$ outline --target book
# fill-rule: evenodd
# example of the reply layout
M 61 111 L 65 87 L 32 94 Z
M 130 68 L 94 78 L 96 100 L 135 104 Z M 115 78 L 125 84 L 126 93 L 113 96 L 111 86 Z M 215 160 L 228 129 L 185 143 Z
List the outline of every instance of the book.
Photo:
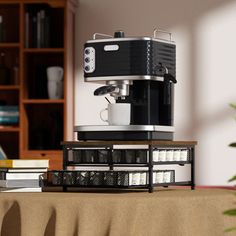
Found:
M 10 173 L 3 171 L 1 172 L 0 173 L 0 180 L 18 180 L 16 179 L 22 180 L 26 179 L 26 180 L 30 179 L 29 180 L 35 179 L 38 180 L 42 179 L 39 177 L 41 177 L 43 173 L 36 173 L 38 172 L 33 173 L 27 172 L 29 173 Z
M 42 192 L 42 188 L 41 187 L 37 187 L 33 188 L 27 187 L 23 188 L 25 187 L 18 188 L 20 187 L 14 188 L 1 188 L 0 186 L 0 192 Z
M 19 116 L 0 116 L 0 124 L 17 124 L 19 121 Z
M 45 30 L 44 35 L 45 39 L 44 40 L 45 42 L 44 47 L 50 47 L 50 16 L 46 15 L 45 14 L 44 27 L 44 32 Z
M 19 112 L 17 111 L 0 111 L 0 116 L 14 116 L 18 117 L 19 116 Z
M 25 187 L 36 188 L 41 187 L 40 185 L 40 181 L 35 179 L 21 179 L 17 180 L 0 180 L 0 187 L 9 188 Z
M 19 106 L 9 105 L 1 105 L 0 107 L 0 111 L 14 112 L 12 111 L 16 112 L 19 112 Z
M 25 48 L 29 48 L 29 12 L 26 12 L 25 15 Z
M 38 173 L 38 172 L 42 173 L 47 172 L 48 169 L 46 168 L 0 168 L 0 172 L 1 172 L 5 171 L 3 172 L 16 173 L 26 173 L 24 172 L 31 173 L 36 173 L 34 172 Z
M 43 159 L 38 160 L 28 159 L 8 159 L 6 160 L 0 160 L 0 168 L 48 168 L 49 166 L 49 160 Z
M 38 10 L 36 18 L 37 24 L 36 22 L 37 32 L 37 38 L 36 40 L 37 44 L 37 48 L 40 48 L 41 47 L 40 42 L 41 44 L 41 12 L 39 11 Z
M 37 46 L 37 18 L 36 16 L 32 16 L 32 47 L 36 48 Z

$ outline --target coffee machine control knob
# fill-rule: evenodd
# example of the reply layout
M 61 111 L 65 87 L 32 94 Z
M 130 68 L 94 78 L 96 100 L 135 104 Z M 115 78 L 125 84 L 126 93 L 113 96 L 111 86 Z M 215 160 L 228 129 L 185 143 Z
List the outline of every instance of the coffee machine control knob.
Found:
M 125 36 L 123 31 L 116 31 L 114 34 L 114 38 L 124 38 Z
M 84 50 L 84 69 L 85 73 L 91 73 L 95 71 L 95 49 L 92 47 L 86 47 Z

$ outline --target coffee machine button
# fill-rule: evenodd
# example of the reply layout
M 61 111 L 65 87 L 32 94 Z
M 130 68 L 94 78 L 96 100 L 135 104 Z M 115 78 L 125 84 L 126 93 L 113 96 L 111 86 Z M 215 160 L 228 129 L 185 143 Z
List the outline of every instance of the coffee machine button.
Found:
M 88 57 L 86 57 L 85 60 L 86 63 L 89 63 L 90 62 L 90 58 Z
M 89 71 L 90 69 L 90 67 L 89 66 L 85 66 L 85 71 Z
M 89 49 L 85 49 L 85 54 L 87 54 L 87 56 L 90 52 L 90 50 Z

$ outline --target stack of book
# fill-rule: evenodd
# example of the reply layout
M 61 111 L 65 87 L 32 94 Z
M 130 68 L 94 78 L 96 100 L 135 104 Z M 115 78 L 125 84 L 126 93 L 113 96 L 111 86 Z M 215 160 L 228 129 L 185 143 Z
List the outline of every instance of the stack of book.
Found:
M 41 9 L 37 7 L 32 7 L 32 6 L 26 11 L 25 16 L 25 47 L 28 48 L 32 47 L 36 48 L 49 47 L 50 25 L 49 9 Z
M 49 160 L 35 160 L 15 159 L 8 159 L 4 160 L 0 160 L 0 192 L 41 192 L 42 190 L 40 182 L 43 176 L 47 172 L 49 165 Z
M 0 106 L 0 125 L 14 125 L 18 124 L 19 120 L 19 107 L 17 106 L 13 106 L 3 105 L 5 106 Z

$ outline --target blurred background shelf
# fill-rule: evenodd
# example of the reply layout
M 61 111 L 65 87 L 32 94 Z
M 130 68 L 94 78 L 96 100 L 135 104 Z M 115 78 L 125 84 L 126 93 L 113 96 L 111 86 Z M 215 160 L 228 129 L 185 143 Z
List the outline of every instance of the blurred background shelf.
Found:
M 23 51 L 26 53 L 62 53 L 64 52 L 64 48 L 25 48 Z
M 39 0 L 30 1 L 26 0 L 18 0 L 10 1 L 0 0 L 0 106 L 15 106 L 19 111 L 19 123 L 13 126 L 7 125 L 0 125 L 0 144 L 9 158 L 49 158 L 51 167 L 58 169 L 62 168 L 62 149 L 60 142 L 64 140 L 73 140 L 73 115 L 74 96 L 73 92 L 74 84 L 74 35 L 76 2 L 72 0 L 47 0 L 43 1 Z M 63 97 L 60 99 L 49 99 L 47 85 L 47 67 L 58 66 L 63 68 Z
M 18 85 L 0 85 L 0 90 L 19 90 L 20 88 L 20 86 Z
M 26 99 L 22 100 L 22 103 L 25 104 L 50 104 L 57 103 L 62 104 L 66 101 L 63 99 L 49 99 L 51 100 L 47 99 Z
M 20 47 L 20 43 L 16 43 L 18 42 L 14 43 L 0 43 L 0 48 L 16 48 Z
M 5 125 L 7 126 L 1 125 L 0 126 L 0 132 L 19 132 L 20 130 L 21 129 L 17 126 L 13 127 L 15 126 L 9 126 Z

